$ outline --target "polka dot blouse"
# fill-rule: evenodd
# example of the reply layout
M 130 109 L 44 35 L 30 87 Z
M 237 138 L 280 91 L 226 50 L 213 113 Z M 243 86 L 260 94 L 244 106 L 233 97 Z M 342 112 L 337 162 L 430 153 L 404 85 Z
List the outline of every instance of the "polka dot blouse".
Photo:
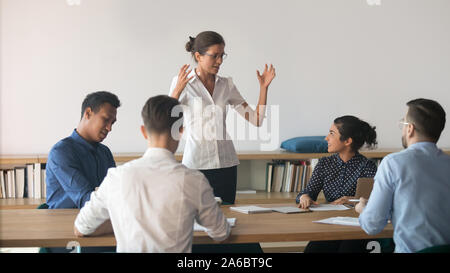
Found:
M 320 159 L 313 172 L 310 180 L 305 190 L 301 191 L 296 198 L 296 202 L 299 203 L 300 196 L 306 193 L 314 200 L 317 200 L 317 197 L 321 190 L 323 190 L 327 202 L 332 202 L 344 196 L 354 196 L 356 192 L 356 187 L 358 178 L 365 177 L 374 177 L 377 170 L 376 164 L 357 152 L 349 161 L 345 162 L 337 154 Z

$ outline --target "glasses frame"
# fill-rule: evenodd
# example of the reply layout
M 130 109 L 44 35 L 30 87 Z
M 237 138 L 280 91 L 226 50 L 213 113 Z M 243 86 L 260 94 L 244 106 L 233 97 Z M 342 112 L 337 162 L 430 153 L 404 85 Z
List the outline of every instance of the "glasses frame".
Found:
M 403 117 L 400 121 L 399 119 L 398 125 L 399 129 L 404 129 L 402 128 L 406 125 L 413 124 L 409 122 L 406 122 Z
M 222 55 L 213 54 L 215 55 L 211 54 L 204 52 L 206 53 L 202 54 L 210 57 L 214 59 L 214 60 L 218 60 L 220 57 L 222 60 L 222 61 L 226 59 L 228 55 L 227 53 L 223 53 Z

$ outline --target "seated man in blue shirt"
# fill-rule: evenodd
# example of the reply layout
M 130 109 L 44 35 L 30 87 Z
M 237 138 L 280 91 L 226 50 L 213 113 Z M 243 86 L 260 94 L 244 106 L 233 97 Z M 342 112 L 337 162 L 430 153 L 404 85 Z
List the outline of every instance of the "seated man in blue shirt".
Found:
M 106 138 L 116 120 L 117 109 L 120 105 L 120 102 L 116 95 L 105 91 L 90 93 L 84 100 L 82 104 L 81 119 L 77 127 L 70 136 L 61 140 L 53 146 L 49 154 L 46 167 L 47 198 L 46 202 L 50 209 L 75 208 L 82 208 L 89 199 L 91 194 L 101 183 L 106 175 L 108 168 L 115 167 L 115 163 L 111 152 L 108 147 L 100 143 Z
M 405 117 L 399 122 L 402 129 L 402 144 L 406 149 L 398 153 L 390 154 L 383 159 L 377 171 L 373 190 L 368 201 L 362 198 L 356 207 L 356 211 L 360 213 L 359 221 L 363 230 L 371 236 L 381 232 L 390 219 L 394 229 L 395 252 L 416 252 L 429 247 L 450 244 L 450 230 L 448 226 L 450 222 L 450 214 L 447 210 L 450 206 L 450 156 L 446 154 L 436 146 L 445 125 L 446 115 L 444 109 L 435 101 L 424 99 L 417 99 L 406 103 L 409 108 Z

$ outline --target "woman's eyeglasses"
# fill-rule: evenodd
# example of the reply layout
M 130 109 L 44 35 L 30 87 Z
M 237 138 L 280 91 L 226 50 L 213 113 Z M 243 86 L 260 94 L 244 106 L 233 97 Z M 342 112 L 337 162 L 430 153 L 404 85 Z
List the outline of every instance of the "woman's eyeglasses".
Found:
M 205 53 L 202 55 L 206 55 L 214 59 L 214 60 L 218 60 L 220 57 L 223 61 L 224 60 L 227 58 L 227 54 L 226 53 L 218 54 L 213 54 Z

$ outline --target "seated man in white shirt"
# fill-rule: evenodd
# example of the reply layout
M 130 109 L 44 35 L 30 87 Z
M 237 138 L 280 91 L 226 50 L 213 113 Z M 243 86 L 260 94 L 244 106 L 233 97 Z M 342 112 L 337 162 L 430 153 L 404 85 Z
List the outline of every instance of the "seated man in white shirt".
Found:
M 189 169 L 175 160 L 174 153 L 178 147 L 179 139 L 173 133 L 182 133 L 182 112 L 177 110 L 181 109 L 178 100 L 164 95 L 149 98 L 142 110 L 142 116 L 144 124 L 140 129 L 148 144 L 148 148 L 142 157 L 115 168 L 110 168 L 103 182 L 97 191 L 93 192 L 90 199 L 81 210 L 75 221 L 74 229 L 77 236 L 98 235 L 114 231 L 117 244 L 117 252 L 191 252 L 194 220 L 206 228 L 209 236 L 218 241 L 224 240 L 229 236 L 231 228 L 214 198 L 213 191 L 204 175 L 199 171 Z

